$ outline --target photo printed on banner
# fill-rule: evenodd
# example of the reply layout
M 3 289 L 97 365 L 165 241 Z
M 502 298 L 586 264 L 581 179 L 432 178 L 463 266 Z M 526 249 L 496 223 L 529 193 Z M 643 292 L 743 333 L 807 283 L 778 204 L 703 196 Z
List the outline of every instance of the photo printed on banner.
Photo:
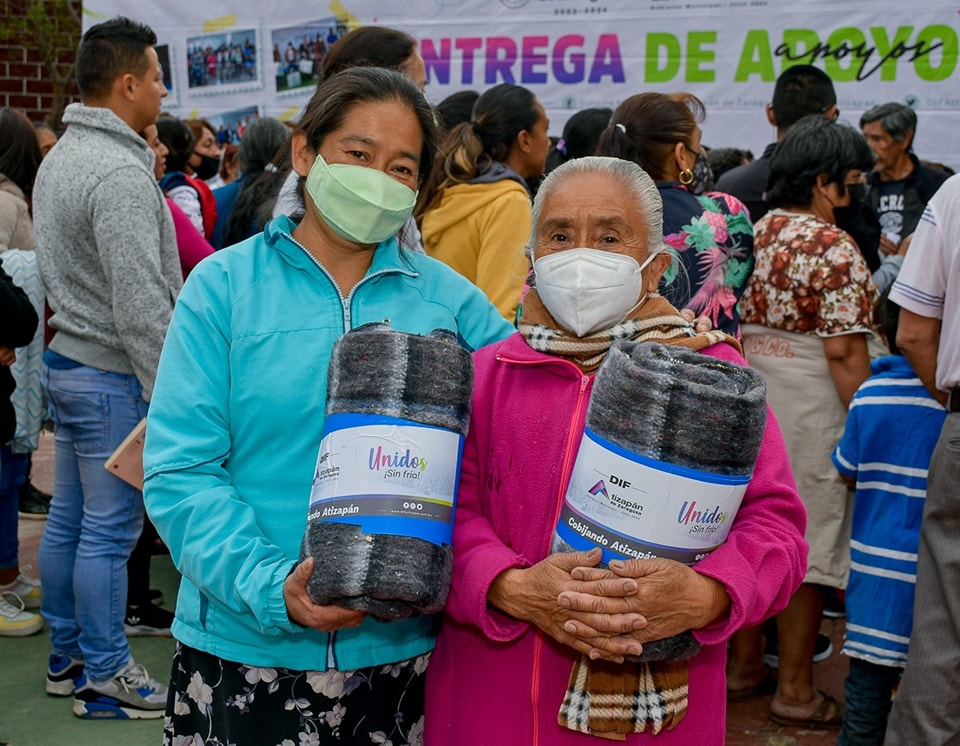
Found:
M 163 73 L 163 81 L 168 95 L 163 101 L 163 105 L 164 109 L 175 108 L 179 105 L 179 91 L 176 85 L 176 75 L 174 67 L 175 63 L 175 53 L 168 44 L 158 44 L 155 48 Z
M 213 127 L 219 145 L 238 144 L 251 123 L 259 117 L 259 110 L 257 106 L 250 106 L 208 116 L 207 120 Z
M 331 45 L 347 32 L 347 28 L 338 19 L 332 17 L 292 26 L 271 30 L 272 58 L 272 66 L 267 68 L 273 70 L 278 94 L 310 93 L 320 80 L 323 60 Z
M 259 58 L 258 31 L 254 27 L 236 30 L 229 30 L 188 37 L 186 41 L 186 59 L 188 74 L 188 86 L 191 93 L 200 95 L 227 93 L 239 90 L 254 90 L 262 87 L 261 65 Z

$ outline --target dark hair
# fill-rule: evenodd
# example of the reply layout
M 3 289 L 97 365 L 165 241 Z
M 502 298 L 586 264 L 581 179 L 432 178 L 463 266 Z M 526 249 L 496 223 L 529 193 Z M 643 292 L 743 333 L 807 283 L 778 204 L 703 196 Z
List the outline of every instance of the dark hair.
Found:
M 304 110 L 293 133 L 304 133 L 310 148 L 317 152 L 328 134 L 342 126 L 347 115 L 355 105 L 364 103 L 397 101 L 405 105 L 419 122 L 423 137 L 419 168 L 419 180 L 422 184 L 433 167 L 437 136 L 432 109 L 416 86 L 403 74 L 390 69 L 370 67 L 359 67 L 346 70 L 320 83 Z
M 31 193 L 38 168 L 42 158 L 35 131 L 30 121 L 24 113 L 10 107 L 3 107 L 0 111 L 0 173 L 14 183 L 27 195 Z
M 167 147 L 168 153 L 165 160 L 168 173 L 185 172 L 187 162 L 193 154 L 195 140 L 190 128 L 181 120 L 171 116 L 160 115 L 156 124 L 160 141 Z
M 753 161 L 754 157 L 751 151 L 734 148 L 712 148 L 707 151 L 707 159 L 714 177 L 715 181 L 719 179 L 721 175 L 738 166 Z
M 217 134 L 217 130 L 208 120 L 201 118 L 194 118 L 183 121 L 189 127 L 194 138 L 195 143 L 199 142 L 202 136 L 203 129 L 207 129 L 215 138 Z
M 448 96 L 434 107 L 439 120 L 437 125 L 445 132 L 460 124 L 471 121 L 473 109 L 481 93 L 474 90 L 462 90 Z
M 774 119 L 778 128 L 785 129 L 793 125 L 806 116 L 817 114 L 821 115 L 836 104 L 836 96 L 832 81 L 826 73 L 810 64 L 791 66 L 779 76 L 775 84 L 772 105 Z
M 609 108 L 587 108 L 574 113 L 567 121 L 563 129 L 562 138 L 552 147 L 548 156 L 545 171 L 548 173 L 566 161 L 587 156 L 594 154 L 601 133 L 610 123 L 613 110 Z
M 468 182 L 489 169 L 495 161 L 502 162 L 507 158 L 518 134 L 533 127 L 541 115 L 536 96 L 529 89 L 513 84 L 500 84 L 489 89 L 478 97 L 470 121 L 458 125 L 448 132 L 443 142 L 427 189 L 421 195 L 416 214 L 420 216 L 440 201 L 443 188 L 457 184 Z
M 859 124 L 861 129 L 867 124 L 879 121 L 882 129 L 892 137 L 897 142 L 903 142 L 908 132 L 912 134 L 911 141 L 908 149 L 912 149 L 912 142 L 915 137 L 918 119 L 916 113 L 908 106 L 895 102 L 891 102 L 878 105 L 868 110 L 861 116 Z
M 667 166 L 676 145 L 679 141 L 692 148 L 694 134 L 699 122 L 703 121 L 705 114 L 704 105 L 697 97 L 689 93 L 675 93 L 669 94 L 649 92 L 630 96 L 621 103 L 614 112 L 606 129 L 601 133 L 596 151 L 597 155 L 615 157 L 633 161 L 646 171 L 656 181 L 664 181 L 671 178 Z
M 862 135 L 848 124 L 830 121 L 817 114 L 802 119 L 789 129 L 783 140 L 778 145 L 772 157 L 766 195 L 767 202 L 772 207 L 809 207 L 812 201 L 814 188 L 820 175 L 826 173 L 826 183 L 838 183 L 841 196 L 845 193 L 844 179 L 851 170 L 858 169 L 866 171 L 872 168 L 874 157 Z
M 895 355 L 901 355 L 902 353 L 896 343 L 896 338 L 899 326 L 900 311 L 901 307 L 889 297 L 890 289 L 888 288 L 882 295 L 878 302 L 876 309 L 876 318 L 880 326 L 883 331 L 891 353 Z
M 76 77 L 82 99 L 100 99 L 109 95 L 114 81 L 122 75 L 130 73 L 140 77 L 145 73 L 148 65 L 146 49 L 157 44 L 157 36 L 150 27 L 120 15 L 112 19 L 89 28 L 83 35 L 76 56 Z
M 364 26 L 351 31 L 332 44 L 323 59 L 321 77 L 324 81 L 348 68 L 362 66 L 399 70 L 403 65 L 416 51 L 416 40 L 411 36 L 401 31 L 381 26 Z
M 259 217 L 261 206 L 273 191 L 276 179 L 275 171 L 264 172 L 289 138 L 289 129 L 280 120 L 269 117 L 261 117 L 250 124 L 241 140 L 239 156 L 242 171 L 245 176 L 233 209 L 228 217 L 220 248 L 239 242 L 260 231 Z

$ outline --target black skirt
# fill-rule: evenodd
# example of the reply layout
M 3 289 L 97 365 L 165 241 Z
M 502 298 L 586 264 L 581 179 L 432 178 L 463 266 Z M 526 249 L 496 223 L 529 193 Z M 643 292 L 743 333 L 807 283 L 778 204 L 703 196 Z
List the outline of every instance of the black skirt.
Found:
M 201 745 L 209 746 L 319 746 L 323 744 L 379 744 L 394 746 L 423 745 L 424 691 L 425 674 L 430 654 L 392 664 L 349 671 L 302 671 L 280 668 L 253 667 L 227 661 L 178 643 L 174 659 L 164 722 L 164 746 Z

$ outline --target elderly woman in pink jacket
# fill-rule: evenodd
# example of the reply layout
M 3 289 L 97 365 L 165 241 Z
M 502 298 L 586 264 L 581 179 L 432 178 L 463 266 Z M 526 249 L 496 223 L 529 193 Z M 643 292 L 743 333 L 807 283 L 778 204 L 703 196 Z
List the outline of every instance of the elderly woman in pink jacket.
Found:
M 742 478 L 738 510 L 698 511 L 687 499 L 672 522 L 730 520 L 725 541 L 685 563 L 677 552 L 628 549 L 610 556 L 618 532 L 597 527 L 568 504 L 587 446 L 587 410 L 599 401 L 598 368 L 627 345 L 646 351 L 663 344 L 684 347 L 687 358 L 750 375 L 736 340 L 718 331 L 697 334 L 655 290 L 671 258 L 662 240 L 662 206 L 654 183 L 637 164 L 613 158 L 583 158 L 563 165 L 548 176 L 535 199 L 530 250 L 535 278 L 522 306 L 518 333 L 475 353 L 476 375 L 471 426 L 465 447 L 454 535 L 455 573 L 439 640 L 427 674 L 426 746 L 493 744 L 500 746 L 581 746 L 612 737 L 630 744 L 720 744 L 724 743 L 726 640 L 740 627 L 756 624 L 783 608 L 802 579 L 806 566 L 805 513 L 797 494 L 781 434 L 760 390 L 752 475 Z M 623 501 L 617 493 L 629 491 L 624 477 L 599 470 L 584 483 L 599 501 Z M 681 646 L 663 660 L 645 663 L 645 651 L 656 651 L 664 640 L 681 640 Z M 738 444 L 706 442 L 696 429 L 688 440 L 707 456 Z M 572 530 L 580 545 L 558 544 L 559 526 Z M 692 418 L 710 415 L 694 400 Z M 623 401 L 623 418 L 628 418 L 631 401 Z M 590 538 L 603 546 L 587 552 Z

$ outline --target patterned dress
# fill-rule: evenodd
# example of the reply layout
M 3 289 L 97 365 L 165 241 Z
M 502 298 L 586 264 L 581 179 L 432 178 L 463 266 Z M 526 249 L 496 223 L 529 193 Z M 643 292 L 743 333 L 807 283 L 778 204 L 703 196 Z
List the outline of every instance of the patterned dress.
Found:
M 351 671 L 297 671 L 283 668 L 243 666 L 178 643 L 173 663 L 163 735 L 163 746 L 319 746 L 324 743 L 345 746 L 423 746 L 425 674 L 430 653 L 397 663 Z
M 871 332 L 874 290 L 870 272 L 856 245 L 845 231 L 810 214 L 797 214 L 774 210 L 757 222 L 755 240 L 756 268 L 741 306 L 742 323 L 755 323 L 789 332 L 828 336 L 858 331 Z
M 664 240 L 679 260 L 668 269 L 661 284 L 661 293 L 678 309 L 689 308 L 710 318 L 715 327 L 739 339 L 741 326 L 736 304 L 745 291 L 754 264 L 754 233 L 749 214 L 742 202 L 727 194 L 716 192 L 695 196 L 677 182 L 660 182 L 658 186 L 664 205 Z
M 871 334 L 875 290 L 868 267 L 854 242 L 843 230 L 812 215 L 771 210 L 755 226 L 756 267 L 741 303 L 744 349 L 749 363 L 763 374 L 768 384 L 768 401 L 781 426 L 799 491 L 808 513 L 806 538 L 810 546 L 805 582 L 841 588 L 846 587 L 850 561 L 850 526 L 853 497 L 831 463 L 831 454 L 842 434 L 847 411 L 836 391 L 822 339 L 845 334 Z

